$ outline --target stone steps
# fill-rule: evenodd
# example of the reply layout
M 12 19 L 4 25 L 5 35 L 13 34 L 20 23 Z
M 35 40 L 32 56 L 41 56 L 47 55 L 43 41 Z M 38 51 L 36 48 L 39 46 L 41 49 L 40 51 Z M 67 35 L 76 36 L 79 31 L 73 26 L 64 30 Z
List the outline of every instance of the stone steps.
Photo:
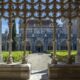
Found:
M 48 80 L 48 78 L 47 71 L 43 71 L 36 70 L 32 71 L 31 75 L 30 80 Z

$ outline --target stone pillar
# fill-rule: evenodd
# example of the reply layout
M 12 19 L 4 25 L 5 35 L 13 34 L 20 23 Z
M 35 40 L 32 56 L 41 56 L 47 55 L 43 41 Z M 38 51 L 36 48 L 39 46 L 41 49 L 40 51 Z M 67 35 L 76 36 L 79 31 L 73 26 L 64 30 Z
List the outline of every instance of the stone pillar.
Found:
M 75 61 L 76 63 L 80 63 L 80 21 L 79 23 L 80 19 L 78 19 L 77 24 L 78 24 L 77 27 L 77 55 Z
M 6 30 L 5 32 L 5 49 L 7 52 L 7 40 L 8 34 L 7 36 L 8 32 Z
M 67 63 L 72 63 L 71 58 L 71 28 L 72 24 L 73 23 L 69 22 L 67 28 L 67 42 L 68 54 L 68 58 Z
M 11 0 L 9 2 L 9 10 L 8 8 L 9 16 L 8 18 L 9 22 L 8 21 L 9 29 L 9 33 L 8 37 L 9 41 L 9 55 L 7 61 L 8 65 L 9 64 L 13 63 L 12 52 L 12 33 L 13 21 L 12 21 L 14 17 L 13 9 L 14 9 L 13 5 Z
M 13 63 L 12 52 L 12 22 L 10 23 L 9 21 L 9 37 L 8 35 L 9 39 L 9 55 L 7 61 L 8 65 L 9 64 Z
M 0 17 L 0 63 L 3 62 L 2 53 L 2 22 Z
M 52 60 L 52 64 L 57 64 L 56 57 L 56 23 L 54 23 L 52 24 L 53 28 L 53 55 Z
M 22 64 L 23 64 L 27 63 L 26 50 L 26 35 L 27 37 L 26 29 L 27 25 L 26 27 L 26 23 L 24 23 L 24 30 L 23 37 L 23 41 L 24 51 L 22 60 Z

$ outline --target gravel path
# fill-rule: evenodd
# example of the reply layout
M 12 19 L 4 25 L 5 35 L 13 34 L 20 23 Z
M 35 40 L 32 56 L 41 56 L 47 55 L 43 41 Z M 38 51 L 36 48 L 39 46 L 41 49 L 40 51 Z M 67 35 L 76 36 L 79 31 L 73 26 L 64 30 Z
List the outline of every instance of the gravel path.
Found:
M 47 72 L 48 67 L 48 63 L 52 62 L 51 61 L 50 55 L 49 54 L 41 53 L 32 53 L 34 54 L 30 54 L 28 57 L 28 62 L 31 63 L 32 68 L 30 80 L 48 80 L 48 73 L 47 75 L 48 70 Z
M 48 63 L 52 62 L 51 61 L 50 55 L 49 54 L 41 53 L 32 53 L 34 54 L 30 54 L 28 57 L 28 62 L 31 63 L 32 67 L 32 70 L 44 70 L 48 68 Z

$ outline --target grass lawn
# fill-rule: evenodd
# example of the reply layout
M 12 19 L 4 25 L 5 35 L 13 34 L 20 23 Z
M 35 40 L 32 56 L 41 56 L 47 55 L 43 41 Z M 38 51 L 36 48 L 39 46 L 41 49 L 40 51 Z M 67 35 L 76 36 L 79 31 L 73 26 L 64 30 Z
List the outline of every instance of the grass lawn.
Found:
M 68 52 L 65 50 L 59 50 L 56 52 L 56 56 L 58 60 L 59 61 L 65 61 L 67 58 Z M 17 62 L 22 60 L 23 55 L 23 51 L 12 51 L 12 54 L 14 62 Z M 3 52 L 2 56 L 3 55 L 4 62 L 6 62 L 8 57 L 9 52 L 7 51 L 3 51 L 2 54 Z M 71 54 L 73 58 L 74 61 L 74 58 L 77 53 L 76 49 L 75 51 L 74 49 Z M 30 51 L 26 51 L 26 55 L 27 54 L 33 53 L 31 51 L 29 52 Z M 52 54 L 54 52 L 52 51 L 48 51 L 49 54 Z
M 66 50 L 58 50 L 57 52 L 56 50 L 56 55 L 61 56 L 67 56 L 68 55 L 68 51 Z M 76 50 L 72 50 L 71 52 L 72 53 L 70 54 L 75 56 L 77 53 L 77 51 Z M 48 51 L 49 54 L 53 54 L 53 51 Z
M 12 55 L 14 62 L 17 62 L 22 60 L 23 55 L 23 51 L 12 51 Z M 2 51 L 3 58 L 4 62 L 6 62 L 8 57 L 9 52 L 7 51 Z M 30 54 L 32 52 L 30 51 L 26 51 L 26 54 Z
M 58 50 L 56 53 L 56 55 L 57 61 L 66 62 L 68 56 L 66 55 L 68 55 L 68 51 L 66 50 Z M 71 52 L 72 62 L 76 61 L 75 60 L 75 56 L 77 55 L 77 51 L 76 50 L 72 50 Z M 48 51 L 49 54 L 53 54 L 53 51 Z

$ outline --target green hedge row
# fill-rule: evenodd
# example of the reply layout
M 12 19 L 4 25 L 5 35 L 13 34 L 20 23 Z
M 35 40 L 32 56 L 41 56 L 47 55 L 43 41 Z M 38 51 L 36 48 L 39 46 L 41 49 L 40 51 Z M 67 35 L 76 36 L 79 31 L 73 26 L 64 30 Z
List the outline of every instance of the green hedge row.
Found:
M 58 50 L 56 53 L 56 57 L 57 61 L 62 62 L 66 62 L 67 60 L 68 54 L 67 50 Z M 72 62 L 76 61 L 75 60 L 75 57 L 77 53 L 77 51 L 76 50 L 72 50 L 71 53 Z M 53 54 L 53 51 L 49 51 L 46 53 Z
M 22 60 L 23 54 L 25 52 L 21 51 L 14 51 L 13 50 L 12 55 L 14 62 L 18 62 Z M 9 52 L 5 51 L 2 52 L 4 62 L 6 62 L 8 58 Z M 33 52 L 29 51 L 26 51 L 26 54 L 31 54 Z

